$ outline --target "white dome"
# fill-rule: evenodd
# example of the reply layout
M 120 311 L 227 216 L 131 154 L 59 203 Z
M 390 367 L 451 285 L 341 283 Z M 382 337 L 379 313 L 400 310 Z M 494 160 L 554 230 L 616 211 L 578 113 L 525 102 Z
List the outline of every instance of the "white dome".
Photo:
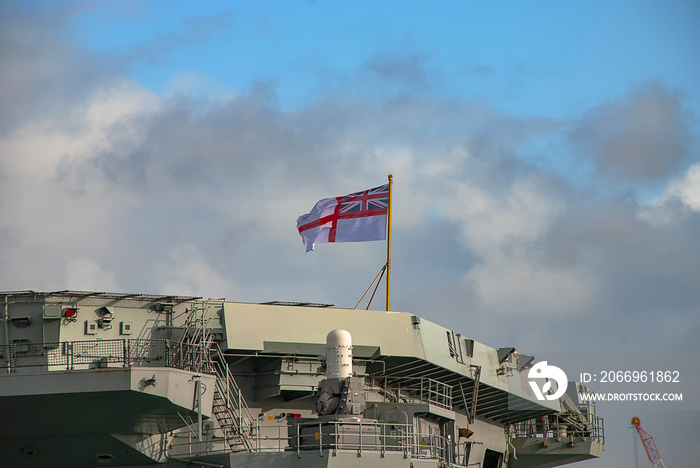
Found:
M 332 331 L 327 335 L 326 346 L 326 378 L 339 378 L 344 379 L 352 375 L 352 340 L 349 332 L 342 329 L 337 329 Z
M 327 336 L 326 342 L 327 346 L 352 346 L 351 334 L 346 330 L 341 329 L 337 329 L 330 332 Z

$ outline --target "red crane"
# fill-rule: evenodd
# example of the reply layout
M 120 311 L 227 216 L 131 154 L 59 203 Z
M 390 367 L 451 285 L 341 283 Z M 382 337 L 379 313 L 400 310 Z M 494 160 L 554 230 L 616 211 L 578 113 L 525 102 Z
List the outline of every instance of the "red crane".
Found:
M 650 434 L 643 430 L 640 424 L 640 419 L 636 416 L 632 418 L 631 423 L 636 429 L 643 444 L 647 455 L 651 464 L 652 468 L 665 468 L 665 467 L 653 438 Z

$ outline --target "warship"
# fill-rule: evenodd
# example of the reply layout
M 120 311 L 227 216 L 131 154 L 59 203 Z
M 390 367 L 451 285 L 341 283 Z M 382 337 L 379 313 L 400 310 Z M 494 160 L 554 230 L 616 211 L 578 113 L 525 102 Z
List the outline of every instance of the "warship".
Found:
M 5 421 L 0 430 L 0 464 L 5 467 L 217 467 L 221 468 L 360 467 L 418 468 L 433 467 L 524 468 L 553 467 L 600 457 L 604 446 L 603 422 L 593 403 L 578 400 L 582 384 L 570 381 L 561 397 L 542 400 L 528 376 L 536 360 L 512 347 L 491 347 L 477 341 L 462 331 L 450 330 L 413 313 L 335 308 L 327 304 L 279 302 L 256 304 L 188 296 L 72 291 L 37 292 L 28 290 L 0 292 L 2 328 L 0 354 L 0 409 Z

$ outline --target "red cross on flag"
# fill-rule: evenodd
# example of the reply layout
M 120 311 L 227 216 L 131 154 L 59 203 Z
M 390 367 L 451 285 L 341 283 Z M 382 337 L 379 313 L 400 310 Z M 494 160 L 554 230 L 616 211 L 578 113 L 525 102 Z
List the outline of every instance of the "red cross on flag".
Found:
M 340 197 L 322 199 L 313 207 L 310 213 L 300 216 L 297 221 L 297 227 L 307 251 L 314 250 L 315 243 L 336 242 L 360 242 L 386 239 L 386 224 L 389 202 L 389 183 L 381 186 Z

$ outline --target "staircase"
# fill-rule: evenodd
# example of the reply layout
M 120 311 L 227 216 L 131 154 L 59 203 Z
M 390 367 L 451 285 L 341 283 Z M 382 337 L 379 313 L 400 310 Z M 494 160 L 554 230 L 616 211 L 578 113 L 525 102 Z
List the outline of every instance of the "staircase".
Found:
M 198 366 L 201 371 L 210 374 L 216 375 L 216 385 L 214 390 L 212 411 L 228 445 L 235 452 L 252 452 L 256 450 L 254 442 L 257 421 L 252 415 L 233 376 L 230 371 L 219 345 L 215 343 L 207 325 L 208 319 L 208 314 L 214 305 L 220 306 L 222 302 L 214 301 L 196 301 L 189 312 L 184 325 L 180 343 L 192 349 L 200 348 L 201 352 L 197 353 L 201 360 Z
M 208 362 L 209 368 L 217 377 L 216 386 L 214 394 L 213 411 L 224 434 L 225 439 L 233 451 L 255 451 L 254 438 L 257 434 L 256 427 L 257 420 L 253 417 L 243 397 L 240 389 L 237 385 L 227 365 L 223 354 L 218 345 L 211 346 L 211 354 Z

